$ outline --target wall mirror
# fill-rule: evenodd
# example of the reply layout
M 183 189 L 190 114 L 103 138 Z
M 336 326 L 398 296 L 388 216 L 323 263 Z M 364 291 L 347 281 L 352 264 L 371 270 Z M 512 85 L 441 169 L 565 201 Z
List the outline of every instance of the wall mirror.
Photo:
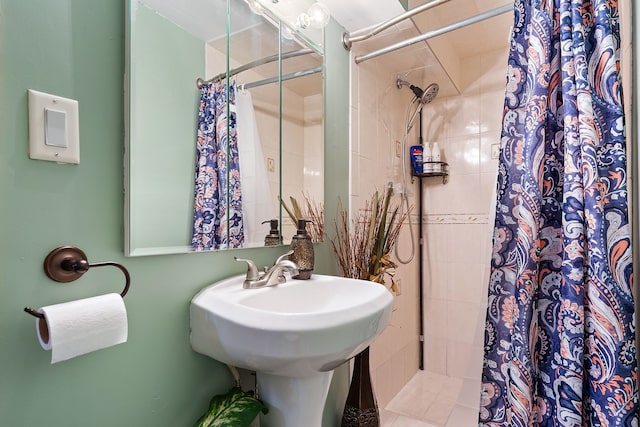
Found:
M 127 27 L 125 171 L 125 254 L 129 256 L 154 255 L 264 246 L 264 236 L 269 233 L 269 220 L 278 219 L 284 244 L 295 234 L 295 226 L 280 203 L 293 197 L 299 201 L 309 200 L 319 205 L 323 203 L 324 125 L 322 30 L 296 27 L 300 11 L 268 10 L 270 1 L 256 0 L 128 0 Z M 199 220 L 222 229 L 222 243 L 195 248 L 193 243 L 196 176 L 206 169 L 198 156 L 202 130 L 224 134 L 218 142 L 217 167 L 217 205 L 223 212 L 220 217 L 200 216 Z M 223 102 L 223 120 L 202 122 L 202 88 L 207 85 L 221 89 L 220 96 L 212 104 Z M 227 237 L 238 227 L 237 215 L 241 215 L 242 241 Z M 241 194 L 242 208 L 236 207 L 234 196 Z M 196 85 L 199 78 L 206 82 Z M 219 109 L 213 107 L 205 113 Z

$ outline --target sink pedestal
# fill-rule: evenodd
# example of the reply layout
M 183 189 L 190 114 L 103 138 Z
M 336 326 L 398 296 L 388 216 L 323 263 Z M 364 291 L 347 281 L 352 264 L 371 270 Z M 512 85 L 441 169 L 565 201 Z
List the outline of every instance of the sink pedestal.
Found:
M 333 372 L 329 371 L 302 377 L 288 377 L 257 372 L 257 380 L 260 393 L 260 397 L 269 409 L 269 413 L 261 416 L 261 427 L 321 427 L 323 412 Z

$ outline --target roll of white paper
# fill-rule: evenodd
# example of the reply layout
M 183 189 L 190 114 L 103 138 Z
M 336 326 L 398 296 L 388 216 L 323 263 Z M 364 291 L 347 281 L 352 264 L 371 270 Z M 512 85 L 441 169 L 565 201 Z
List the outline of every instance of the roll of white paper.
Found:
M 126 342 L 128 334 L 127 314 L 123 299 L 118 293 L 109 294 L 43 307 L 37 310 L 44 315 L 45 319 L 36 318 L 36 328 L 39 341 L 43 349 L 52 351 L 52 364 L 84 354 Z

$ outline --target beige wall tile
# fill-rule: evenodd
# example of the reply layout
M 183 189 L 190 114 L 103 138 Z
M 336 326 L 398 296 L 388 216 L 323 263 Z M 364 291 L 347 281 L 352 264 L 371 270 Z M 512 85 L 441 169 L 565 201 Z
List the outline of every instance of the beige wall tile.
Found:
M 451 226 L 447 224 L 426 224 L 423 229 L 425 233 L 426 246 L 424 256 L 430 262 L 443 263 L 447 262 L 447 257 L 449 250 L 450 241 L 448 237 L 448 231 Z M 437 283 L 445 284 L 446 280 L 441 281 L 438 280 Z M 434 285 L 436 282 L 434 276 Z
M 480 185 L 482 194 L 481 195 L 482 205 L 477 206 L 487 212 L 493 209 L 496 202 L 495 198 L 497 182 L 497 170 L 489 172 L 484 172 L 480 174 Z M 482 251 L 480 261 L 484 262 L 488 262 L 489 258 Z M 483 241 L 486 241 L 487 237 L 483 236 Z M 493 224 L 491 224 L 491 228 L 493 228 Z M 487 239 L 491 239 L 490 235 Z
M 423 120 L 423 135 L 426 141 L 431 142 L 445 140 L 449 137 L 447 126 L 448 121 L 447 108 L 447 101 L 446 97 L 441 99 L 437 99 L 422 110 Z
M 452 342 L 468 344 L 470 346 L 474 341 L 476 329 L 476 323 L 479 309 L 476 303 L 457 301 L 448 301 L 446 305 L 447 322 L 447 338 Z M 467 364 L 458 366 L 461 376 Z
M 375 382 L 373 383 L 375 396 L 380 407 L 385 407 L 390 400 L 398 393 L 399 389 L 395 390 L 393 386 L 395 382 L 396 371 L 393 367 L 391 360 L 383 364 L 376 369 L 376 373 Z
M 482 259 L 486 242 L 484 241 L 485 236 L 483 224 L 458 224 L 454 226 L 451 226 L 449 235 L 450 243 L 448 247 L 447 262 L 462 262 L 472 264 L 478 264 L 486 260 Z M 478 192 L 479 190 L 479 182 L 478 184 Z
M 446 375 L 457 378 L 464 378 L 465 373 L 465 369 L 469 362 L 470 358 L 470 354 L 471 344 L 463 343 L 449 340 L 447 343 L 447 364 Z
M 439 374 L 446 375 L 447 373 L 447 340 L 438 338 L 427 334 L 425 334 L 424 366 L 427 371 Z
M 480 136 L 480 172 L 485 173 L 497 173 L 498 163 L 499 162 L 498 157 L 493 158 L 493 151 L 494 147 L 499 149 L 500 145 L 500 130 L 483 132 Z
M 462 259 L 458 262 L 453 262 L 449 263 L 446 273 L 447 279 L 447 300 L 452 301 L 474 303 L 476 304 L 482 297 L 482 283 L 484 271 L 482 264 L 466 262 Z M 475 324 L 475 319 L 470 323 Z
M 464 378 L 477 381 L 479 387 L 482 374 L 482 369 L 484 353 L 484 349 L 483 345 L 473 345 L 470 350 L 470 354 L 467 366 L 464 374 Z
M 494 93 L 498 93 L 504 96 L 505 90 L 505 84 L 508 60 L 508 49 L 501 49 L 483 53 L 480 57 L 480 66 L 482 70 L 482 75 L 480 79 L 482 87 L 483 94 Z
M 502 128 L 502 120 L 504 101 L 504 90 L 500 91 L 488 92 L 483 92 L 481 96 L 481 104 L 482 106 L 479 111 L 480 115 L 480 132 L 497 132 L 498 137 Z
M 435 300 L 431 299 L 424 302 L 424 309 L 425 335 L 436 338 L 447 339 L 449 338 L 448 331 L 448 308 L 445 300 Z
M 401 354 L 403 358 L 400 365 L 404 368 L 403 383 L 405 384 L 411 380 L 418 372 L 423 372 L 418 370 L 420 355 L 420 343 L 416 338 L 407 344 Z
M 463 92 L 467 94 L 476 94 L 482 91 L 482 75 L 483 77 L 482 58 L 479 56 L 474 56 L 472 57 L 461 59 L 461 67 L 463 71 L 461 74 L 461 80 L 463 88 Z
M 450 264 L 433 260 L 432 257 L 426 256 L 424 259 L 424 272 L 425 278 L 423 282 L 424 292 L 424 298 L 432 300 L 444 300 L 448 298 L 448 291 L 452 285 L 450 281 L 450 275 L 446 273 L 450 270 Z
M 445 160 L 448 164 L 452 175 L 461 175 L 478 174 L 480 169 L 480 145 L 477 136 L 473 135 L 457 137 L 451 138 L 441 145 Z M 441 189 L 446 192 L 446 186 Z
M 491 158 L 491 144 L 499 143 L 506 65 L 506 51 L 497 51 L 464 59 L 459 65 L 463 73 L 462 95 L 440 97 L 423 109 L 423 133 L 426 141 L 439 143 L 443 161 L 449 162 L 451 174 L 446 185 L 439 179 L 423 179 L 424 215 L 453 214 L 489 215 L 498 160 Z M 491 235 L 487 232 L 488 224 L 464 223 L 424 223 L 425 244 L 424 249 L 425 341 L 424 360 L 426 370 L 462 377 L 469 372 L 466 358 L 482 330 L 477 324 L 486 290 L 485 281 L 488 243 Z M 392 69 L 393 61 L 368 61 L 352 68 L 352 179 L 351 204 L 359 207 L 375 189 L 382 189 L 389 180 L 400 189 L 402 181 L 401 162 L 409 158 L 406 148 L 399 160 L 395 155 L 395 141 L 403 141 L 405 118 L 411 95 L 408 91 L 395 89 L 395 79 L 399 74 L 416 83 L 430 81 L 428 69 L 420 79 L 417 72 Z M 399 266 L 398 273 L 403 293 L 396 299 L 392 325 L 372 345 L 372 364 L 379 401 L 388 401 L 416 370 L 418 361 L 418 307 L 417 246 L 412 264 Z M 400 243 L 401 254 L 405 258 L 412 250 L 407 230 L 403 230 Z M 408 187 L 412 205 L 417 204 L 418 183 L 417 179 Z M 407 146 L 414 145 L 418 138 L 417 122 L 407 140 Z
M 460 175 L 452 172 L 448 177 L 448 181 L 446 185 L 442 185 L 442 181 L 435 179 L 424 186 L 429 190 L 425 192 L 424 200 L 426 213 L 462 213 L 477 212 L 474 208 L 482 203 L 479 199 L 480 184 L 476 176 L 468 174 Z
M 449 137 L 469 135 L 478 135 L 480 127 L 480 120 L 481 96 L 476 94 L 453 97 L 448 99 L 446 104 L 447 116 L 447 132 Z

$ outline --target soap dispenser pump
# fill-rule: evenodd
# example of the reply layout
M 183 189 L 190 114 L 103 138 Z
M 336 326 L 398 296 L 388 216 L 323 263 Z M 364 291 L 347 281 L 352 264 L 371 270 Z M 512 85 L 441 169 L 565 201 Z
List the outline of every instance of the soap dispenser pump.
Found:
M 289 259 L 295 263 L 298 266 L 299 274 L 293 277 L 302 280 L 310 279 L 314 266 L 314 250 L 311 238 L 307 232 L 306 228 L 306 224 L 313 221 L 303 219 L 298 219 L 298 229 L 296 235 L 293 236 L 290 247 L 293 251 Z
M 280 234 L 278 228 L 278 219 L 271 219 L 273 220 L 263 221 L 262 224 L 269 222 L 270 224 L 270 229 L 269 234 L 265 235 L 264 244 L 266 246 L 274 246 L 279 245 L 282 243 Z

